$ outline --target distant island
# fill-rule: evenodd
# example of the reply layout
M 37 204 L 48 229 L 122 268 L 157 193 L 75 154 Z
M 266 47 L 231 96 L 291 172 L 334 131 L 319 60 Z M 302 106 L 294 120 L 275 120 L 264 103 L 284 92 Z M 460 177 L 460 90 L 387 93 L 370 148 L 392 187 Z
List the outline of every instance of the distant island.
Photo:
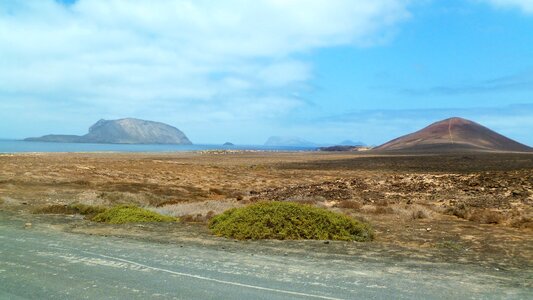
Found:
M 271 136 L 264 144 L 265 146 L 280 147 L 278 146 L 287 147 L 314 147 L 318 145 L 316 144 L 300 138 L 299 137 L 285 136 Z
M 100 120 L 89 128 L 89 133 L 83 136 L 71 135 L 47 135 L 40 137 L 25 138 L 24 141 L 52 142 L 65 143 L 98 143 L 121 144 L 164 144 L 191 145 L 192 143 L 182 131 L 172 126 L 158 122 L 129 118 L 114 120 Z
M 332 145 L 335 146 L 358 146 L 363 147 L 361 146 L 366 146 L 365 143 L 361 142 L 361 141 L 343 140 L 337 145 Z
M 366 151 L 371 150 L 371 147 L 364 146 L 358 145 L 336 145 L 332 146 L 322 147 L 318 148 L 319 151 L 330 152 L 341 152 Z

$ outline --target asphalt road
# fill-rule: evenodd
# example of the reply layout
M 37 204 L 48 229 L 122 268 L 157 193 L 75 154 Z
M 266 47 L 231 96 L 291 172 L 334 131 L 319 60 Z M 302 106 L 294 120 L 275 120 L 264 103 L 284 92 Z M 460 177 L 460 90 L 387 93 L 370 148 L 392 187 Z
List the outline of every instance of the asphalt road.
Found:
M 330 258 L 317 256 L 293 255 L 242 252 L 206 246 L 165 244 L 126 239 L 65 233 L 45 226 L 35 225 L 30 228 L 24 228 L 25 219 L 0 212 L 0 299 L 463 299 L 467 298 L 482 299 L 531 299 L 533 292 L 531 288 L 513 284 L 505 274 L 487 272 L 474 266 L 463 266 L 455 264 L 418 264 L 414 262 L 399 262 L 368 260 L 361 257 Z

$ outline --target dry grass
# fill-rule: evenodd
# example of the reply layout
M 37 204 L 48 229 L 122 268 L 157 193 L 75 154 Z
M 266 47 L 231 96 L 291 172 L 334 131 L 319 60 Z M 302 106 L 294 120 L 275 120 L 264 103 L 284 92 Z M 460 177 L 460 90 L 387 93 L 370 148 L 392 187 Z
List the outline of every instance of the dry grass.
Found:
M 435 217 L 436 213 L 434 208 L 428 206 L 417 204 L 397 204 L 377 205 L 365 205 L 356 209 L 360 212 L 371 215 L 395 215 L 400 217 L 400 219 L 407 220 L 430 219 Z M 352 205 L 350 203 L 342 205 Z
M 149 210 L 135 206 L 131 205 L 120 205 L 109 209 L 107 209 L 91 218 L 92 221 L 113 224 L 138 223 L 153 222 L 175 222 L 179 220 L 173 217 L 165 216 Z
M 371 207 L 370 209 L 366 210 L 368 213 L 380 215 L 381 214 L 392 214 L 395 212 L 393 208 L 391 207 L 382 206 L 379 206 L 375 207 Z
M 347 209 L 357 210 L 361 209 L 362 205 L 361 203 L 356 201 L 350 200 L 341 200 L 343 201 L 339 201 L 334 207 Z
M 225 192 L 220 189 L 216 188 L 211 188 L 209 189 L 209 193 L 210 193 L 218 195 L 225 195 Z
M 533 217 L 529 216 L 518 216 L 520 217 L 516 217 L 510 220 L 510 224 L 512 227 L 519 228 L 526 228 L 533 229 Z
M 473 208 L 468 206 L 463 203 L 460 203 L 456 205 L 448 208 L 444 211 L 447 214 L 453 215 L 460 218 L 479 223 L 484 224 L 495 224 L 512 223 L 509 217 L 506 213 L 484 208 Z
M 414 219 L 424 219 L 428 218 L 428 214 L 423 210 L 415 210 L 411 212 L 411 218 Z
M 201 214 L 191 215 L 184 215 L 180 217 L 180 220 L 187 223 L 201 223 L 206 224 L 215 216 L 215 212 L 214 211 L 210 211 L 205 214 L 206 215 Z
M 406 219 L 413 219 L 411 220 L 424 219 L 433 218 L 435 214 L 435 213 L 430 207 L 422 205 L 417 204 L 413 204 L 411 205 L 398 205 L 396 209 L 395 210 L 402 216 Z
M 318 203 L 325 202 L 326 200 L 327 199 L 319 195 L 311 195 L 313 196 L 305 195 L 294 195 L 285 199 L 285 201 L 293 202 L 301 204 L 307 204 L 314 205 Z
M 150 208 L 149 209 L 155 212 L 165 215 L 177 217 L 183 217 L 188 216 L 187 219 L 195 219 L 199 218 L 198 215 L 202 216 L 206 216 L 210 213 L 219 214 L 231 208 L 240 207 L 244 205 L 243 202 L 245 201 L 229 200 L 209 200 L 205 201 L 188 203 L 178 203 L 164 206 L 160 207 Z
M 102 192 L 98 194 L 98 198 L 102 200 L 106 203 L 110 205 L 128 204 L 145 205 L 149 202 L 144 194 L 140 194 L 128 192 L 112 191 L 114 192 Z
M 477 209 L 475 210 L 471 210 L 468 216 L 468 220 L 483 224 L 498 224 L 502 223 L 505 219 L 505 217 L 502 213 L 486 209 Z
M 463 203 L 460 203 L 456 205 L 448 208 L 445 211 L 446 214 L 452 215 L 458 217 L 458 218 L 467 219 L 469 214 L 469 210 L 467 206 Z
M 37 214 L 79 214 L 84 215 L 90 218 L 95 215 L 101 213 L 107 209 L 105 207 L 88 205 L 77 203 L 72 204 L 56 204 L 44 206 L 39 207 L 33 210 L 32 213 Z

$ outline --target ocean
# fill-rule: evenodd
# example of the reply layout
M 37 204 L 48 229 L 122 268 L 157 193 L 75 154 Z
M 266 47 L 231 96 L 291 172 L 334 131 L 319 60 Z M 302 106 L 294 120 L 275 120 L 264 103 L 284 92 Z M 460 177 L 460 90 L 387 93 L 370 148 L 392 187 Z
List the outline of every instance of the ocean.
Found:
M 102 144 L 80 143 L 61 143 L 39 142 L 32 142 L 17 140 L 0 140 L 0 153 L 20 153 L 43 152 L 182 152 L 208 150 L 254 150 L 277 151 L 315 151 L 316 147 L 276 147 L 256 145 L 237 145 L 233 146 L 213 145 L 172 145 L 150 144 Z

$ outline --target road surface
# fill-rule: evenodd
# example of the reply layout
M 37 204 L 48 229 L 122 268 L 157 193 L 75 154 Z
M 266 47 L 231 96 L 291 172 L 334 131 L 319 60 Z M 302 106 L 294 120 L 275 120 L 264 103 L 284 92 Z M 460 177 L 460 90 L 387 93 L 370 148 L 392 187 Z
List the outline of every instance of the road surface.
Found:
M 360 257 L 325 257 L 299 254 L 257 253 L 190 244 L 164 244 L 137 240 L 67 233 L 36 224 L 29 228 L 24 228 L 25 219 L 19 216 L 0 212 L 0 299 L 462 299 L 466 298 L 487 299 L 524 299 L 533 296 L 533 290 L 527 286 L 516 284 L 504 273 L 487 273 L 486 270 L 452 264 L 433 264 L 384 260 L 370 260 Z M 516 278 L 520 283 L 525 278 Z

